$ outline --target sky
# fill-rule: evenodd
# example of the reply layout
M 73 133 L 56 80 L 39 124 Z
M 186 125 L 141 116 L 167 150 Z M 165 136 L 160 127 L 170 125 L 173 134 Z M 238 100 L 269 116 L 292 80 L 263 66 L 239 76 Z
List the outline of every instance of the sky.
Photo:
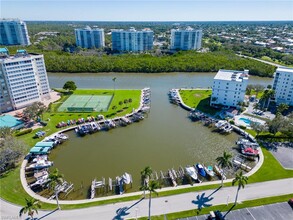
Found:
M 293 21 L 293 0 L 181 0 L 126 0 L 71 0 L 0 0 L 0 18 L 18 18 L 24 20 L 30 20 L 85 21 L 258 21 L 289 20 Z

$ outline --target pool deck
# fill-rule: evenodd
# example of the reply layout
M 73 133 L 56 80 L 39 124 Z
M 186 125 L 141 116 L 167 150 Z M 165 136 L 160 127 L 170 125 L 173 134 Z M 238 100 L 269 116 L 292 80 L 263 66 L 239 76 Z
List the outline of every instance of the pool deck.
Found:
M 259 123 L 263 125 L 267 122 L 263 121 L 265 120 L 261 120 L 257 118 L 251 117 L 246 115 L 240 114 L 241 115 L 234 116 L 235 124 L 235 125 L 240 126 L 244 126 L 248 128 L 249 129 L 251 129 L 250 125 L 239 119 L 244 118 L 250 120 L 251 122 L 255 122 Z

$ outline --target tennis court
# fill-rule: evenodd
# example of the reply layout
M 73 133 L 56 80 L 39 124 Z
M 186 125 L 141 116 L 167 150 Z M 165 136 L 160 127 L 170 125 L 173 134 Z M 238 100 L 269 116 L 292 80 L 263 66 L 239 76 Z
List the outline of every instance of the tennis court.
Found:
M 108 111 L 108 109 L 112 100 L 113 95 L 71 95 L 58 109 L 59 112 L 99 112 L 104 111 L 102 112 Z

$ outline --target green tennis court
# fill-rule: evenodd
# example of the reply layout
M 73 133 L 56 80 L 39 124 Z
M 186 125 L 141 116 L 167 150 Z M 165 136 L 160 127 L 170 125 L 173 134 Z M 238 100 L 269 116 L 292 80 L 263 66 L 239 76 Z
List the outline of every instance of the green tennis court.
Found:
M 112 100 L 113 95 L 71 95 L 58 109 L 59 112 L 65 112 L 63 111 L 70 112 L 99 112 L 103 111 L 104 112 L 108 111 L 108 109 Z

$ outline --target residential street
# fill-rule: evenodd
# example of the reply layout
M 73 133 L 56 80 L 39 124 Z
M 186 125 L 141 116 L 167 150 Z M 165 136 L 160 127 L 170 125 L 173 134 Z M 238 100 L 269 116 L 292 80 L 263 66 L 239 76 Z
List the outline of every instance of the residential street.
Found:
M 198 206 L 215 205 L 230 203 L 234 201 L 237 188 L 235 187 L 225 187 L 217 191 L 213 190 L 209 190 L 198 192 L 187 193 L 178 195 L 156 198 L 152 199 L 152 215 L 158 215 L 172 212 L 176 212 L 198 208 Z M 82 209 L 74 210 L 57 211 L 45 217 L 44 219 L 60 219 L 64 220 L 87 219 L 122 219 L 139 217 L 148 215 L 148 200 L 143 200 L 140 202 L 134 201 L 112 204 Z M 239 195 L 239 202 L 247 200 L 251 200 L 259 198 L 275 196 L 293 193 L 293 178 L 289 179 L 286 179 L 264 182 L 247 185 L 245 189 L 241 189 Z M 0 211 L 1 215 L 1 219 L 18 219 L 18 214 L 20 207 L 8 203 L 1 200 L 1 207 Z M 42 219 L 42 216 L 46 215 L 50 212 L 39 211 L 38 217 Z M 22 219 L 26 219 L 25 215 Z

